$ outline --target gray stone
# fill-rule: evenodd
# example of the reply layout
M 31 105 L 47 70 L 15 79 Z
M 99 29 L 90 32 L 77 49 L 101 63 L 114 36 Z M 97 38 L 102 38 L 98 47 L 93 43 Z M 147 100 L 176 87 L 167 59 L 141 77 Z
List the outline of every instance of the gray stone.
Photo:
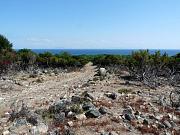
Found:
M 68 123 L 67 121 L 67 125 L 70 127 L 73 127 L 74 125 L 73 121 L 69 121 Z
M 43 74 L 44 72 L 45 74 L 49 72 L 47 70 L 43 70 Z
M 104 133 L 100 133 L 100 135 L 109 135 L 109 133 L 107 132 L 102 132 Z
M 129 105 L 127 108 L 123 110 L 123 114 L 133 114 L 133 110 Z
M 174 99 L 172 100 L 171 101 L 171 105 L 176 108 L 180 107 L 180 89 L 174 89 L 176 90 L 172 91 L 171 95 L 171 99 Z
M 144 119 L 143 122 L 144 125 L 148 125 L 149 123 L 150 122 L 146 119 Z
M 172 128 L 172 126 L 169 121 L 166 120 L 162 123 L 168 128 Z
M 81 121 L 87 119 L 86 115 L 82 114 L 78 114 L 80 115 L 76 115 L 76 119 Z
M 179 107 L 175 109 L 177 110 L 176 111 L 180 112 L 180 107 Z
M 38 120 L 37 116 L 33 115 L 28 115 L 30 116 L 27 116 L 26 120 L 27 118 L 27 122 L 31 123 L 33 125 L 37 125 L 38 124 Z
M 114 101 L 117 97 L 117 94 L 115 93 L 105 93 L 105 95 L 109 98 L 113 99 Z
M 133 118 L 134 117 L 130 114 L 124 114 L 125 119 L 129 121 L 131 121 Z
M 75 134 L 72 130 L 68 129 L 66 129 L 64 135 L 75 135 Z
M 99 111 L 96 109 L 92 109 L 90 110 L 85 113 L 86 117 L 91 118 L 97 118 L 101 115 Z
M 50 76 L 55 76 L 55 73 L 50 73 Z
M 140 114 L 140 117 L 145 119 L 147 117 L 142 114 Z
M 165 128 L 165 125 L 159 122 L 158 123 L 158 128 Z
M 127 106 L 126 109 L 123 110 L 123 114 L 125 119 L 129 121 L 130 121 L 135 118 L 134 113 L 133 115 L 133 110 L 131 106 Z M 137 118 L 137 115 L 136 116 Z M 139 115 L 138 114 L 138 116 L 139 116 Z
M 100 76 L 104 76 L 102 77 L 106 76 L 106 72 L 107 72 L 105 68 L 100 68 L 99 71 Z
M 2 80 L 8 80 L 10 78 L 6 76 L 4 76 L 3 75 Z
M 0 104 L 4 103 L 5 99 L 5 98 L 0 97 Z
M 17 119 L 15 120 L 13 125 L 16 127 L 24 125 L 28 124 L 27 123 L 26 119 Z
M 62 135 L 60 133 L 60 129 L 54 129 L 50 131 L 49 130 L 48 135 Z
M 83 97 L 82 100 L 86 102 L 92 102 L 92 99 L 88 97 Z
M 69 113 L 68 111 L 67 117 L 70 118 L 74 118 L 76 114 L 74 112 L 70 111 Z
M 112 131 L 108 134 L 111 135 L 118 135 L 115 131 Z
M 140 113 L 141 112 L 137 111 L 133 114 L 136 115 L 140 115 Z
M 27 106 L 23 103 L 22 102 L 22 106 L 16 108 L 16 110 L 13 110 L 11 114 L 10 113 L 9 121 L 19 120 L 18 121 L 18 123 L 22 123 L 25 121 L 22 119 L 20 119 L 24 117 L 27 121 L 29 123 L 33 125 L 37 125 L 38 121 L 37 119 L 37 115 L 34 113 L 30 111 L 29 110 Z
M 72 104 L 71 103 L 70 101 L 62 99 L 63 100 L 61 100 L 53 105 L 49 107 L 49 111 L 52 113 L 58 113 L 62 111 L 66 111 L 68 105 Z
M 157 120 L 155 116 L 153 115 L 149 115 L 149 119 L 152 119 Z
M 89 81 L 88 83 L 93 85 L 97 83 L 94 81 Z
M 55 68 L 53 72 L 57 75 L 57 73 L 58 75 L 60 71 L 56 68 Z
M 10 135 L 11 133 L 7 130 L 3 132 L 2 135 Z
M 92 101 L 94 98 L 90 93 L 89 95 L 88 91 L 84 91 L 82 95 L 84 95 L 84 97 L 87 97 L 91 99 Z
M 90 102 L 85 102 L 87 103 L 84 103 L 82 107 L 84 111 L 90 110 L 91 109 L 96 107 Z
M 172 127 L 176 127 L 177 125 L 174 121 L 170 121 L 170 123 Z
M 33 126 L 30 130 L 31 134 L 36 135 L 43 135 L 47 134 L 48 130 L 48 126 L 46 126 L 46 125 L 42 123 L 37 126 Z
M 99 110 L 99 112 L 103 115 L 107 113 L 108 113 L 107 109 L 103 107 L 100 107 Z
M 77 95 L 71 97 L 71 101 L 74 103 L 80 103 L 81 101 L 81 97 L 79 96 L 75 96 Z
M 161 106 L 165 106 L 166 105 L 165 98 L 164 96 L 160 96 L 159 99 L 159 103 Z
M 66 113 L 62 112 L 58 114 L 56 114 L 54 115 L 54 119 L 56 124 L 64 123 L 65 119 L 65 114 Z

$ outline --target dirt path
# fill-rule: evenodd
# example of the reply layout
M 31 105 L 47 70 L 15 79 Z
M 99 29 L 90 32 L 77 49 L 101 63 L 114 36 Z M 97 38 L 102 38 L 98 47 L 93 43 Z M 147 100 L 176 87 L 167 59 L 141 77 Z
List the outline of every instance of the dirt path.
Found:
M 5 93 L 3 93 L 3 96 L 9 104 L 17 100 L 22 100 L 28 104 L 28 106 L 35 107 L 40 107 L 42 103 L 43 103 L 56 100 L 58 98 L 63 96 L 67 96 L 70 91 L 72 92 L 74 88 L 80 87 L 82 84 L 86 82 L 90 79 L 92 79 L 95 73 L 95 66 L 91 66 L 93 65 L 90 63 L 89 62 L 81 71 L 77 72 L 65 73 L 60 74 L 57 76 L 46 76 L 45 81 L 44 81 L 41 83 L 29 83 L 30 85 L 26 87 L 22 87 L 22 91 L 13 91 Z

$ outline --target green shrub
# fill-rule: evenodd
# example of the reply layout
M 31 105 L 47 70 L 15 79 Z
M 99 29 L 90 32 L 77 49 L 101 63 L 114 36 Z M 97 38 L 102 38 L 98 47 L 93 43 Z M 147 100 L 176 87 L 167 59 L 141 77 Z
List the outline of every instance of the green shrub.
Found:
M 12 43 L 10 43 L 8 39 L 2 35 L 0 35 L 0 70 L 5 70 L 9 67 L 8 66 L 14 63 L 16 59 L 16 54 L 14 50 L 12 48 Z
M 10 42 L 5 36 L 1 35 L 0 36 L 0 51 L 1 53 L 4 49 L 5 50 L 9 52 L 13 51 L 12 50 L 12 43 L 10 43 Z
M 37 55 L 38 54 L 36 54 L 29 49 L 20 49 L 22 50 L 18 50 L 17 55 L 18 55 L 18 59 L 23 66 L 27 66 L 32 65 L 36 63 Z
M 132 89 L 121 88 L 123 89 L 118 89 L 118 93 L 123 94 L 124 93 L 125 94 L 132 93 Z

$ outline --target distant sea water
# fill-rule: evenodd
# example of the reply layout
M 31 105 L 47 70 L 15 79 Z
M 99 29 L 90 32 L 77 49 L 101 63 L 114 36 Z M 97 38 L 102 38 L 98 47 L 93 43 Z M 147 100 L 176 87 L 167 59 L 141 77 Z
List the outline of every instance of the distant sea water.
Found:
M 90 55 L 105 54 L 121 55 L 129 55 L 133 52 L 131 51 L 137 51 L 140 49 L 33 49 L 31 50 L 37 53 L 39 53 L 50 52 L 54 54 L 58 54 L 63 52 L 67 52 L 73 55 Z M 162 54 L 166 52 L 169 56 L 172 56 L 178 54 L 176 53 L 180 53 L 180 49 L 176 50 L 171 49 L 173 50 L 168 49 L 170 50 L 158 50 L 162 53 Z M 151 54 L 157 51 L 159 51 L 155 49 L 150 49 L 149 51 Z

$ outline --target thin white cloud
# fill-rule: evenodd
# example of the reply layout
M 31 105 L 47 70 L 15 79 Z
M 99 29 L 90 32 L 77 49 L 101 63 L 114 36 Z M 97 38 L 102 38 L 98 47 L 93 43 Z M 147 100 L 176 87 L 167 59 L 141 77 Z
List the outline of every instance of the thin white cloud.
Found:
M 46 44 L 49 43 L 47 44 L 52 43 L 52 40 L 45 38 L 38 38 L 30 37 L 32 38 L 27 38 L 26 40 L 28 43 L 40 45 L 41 44 Z

